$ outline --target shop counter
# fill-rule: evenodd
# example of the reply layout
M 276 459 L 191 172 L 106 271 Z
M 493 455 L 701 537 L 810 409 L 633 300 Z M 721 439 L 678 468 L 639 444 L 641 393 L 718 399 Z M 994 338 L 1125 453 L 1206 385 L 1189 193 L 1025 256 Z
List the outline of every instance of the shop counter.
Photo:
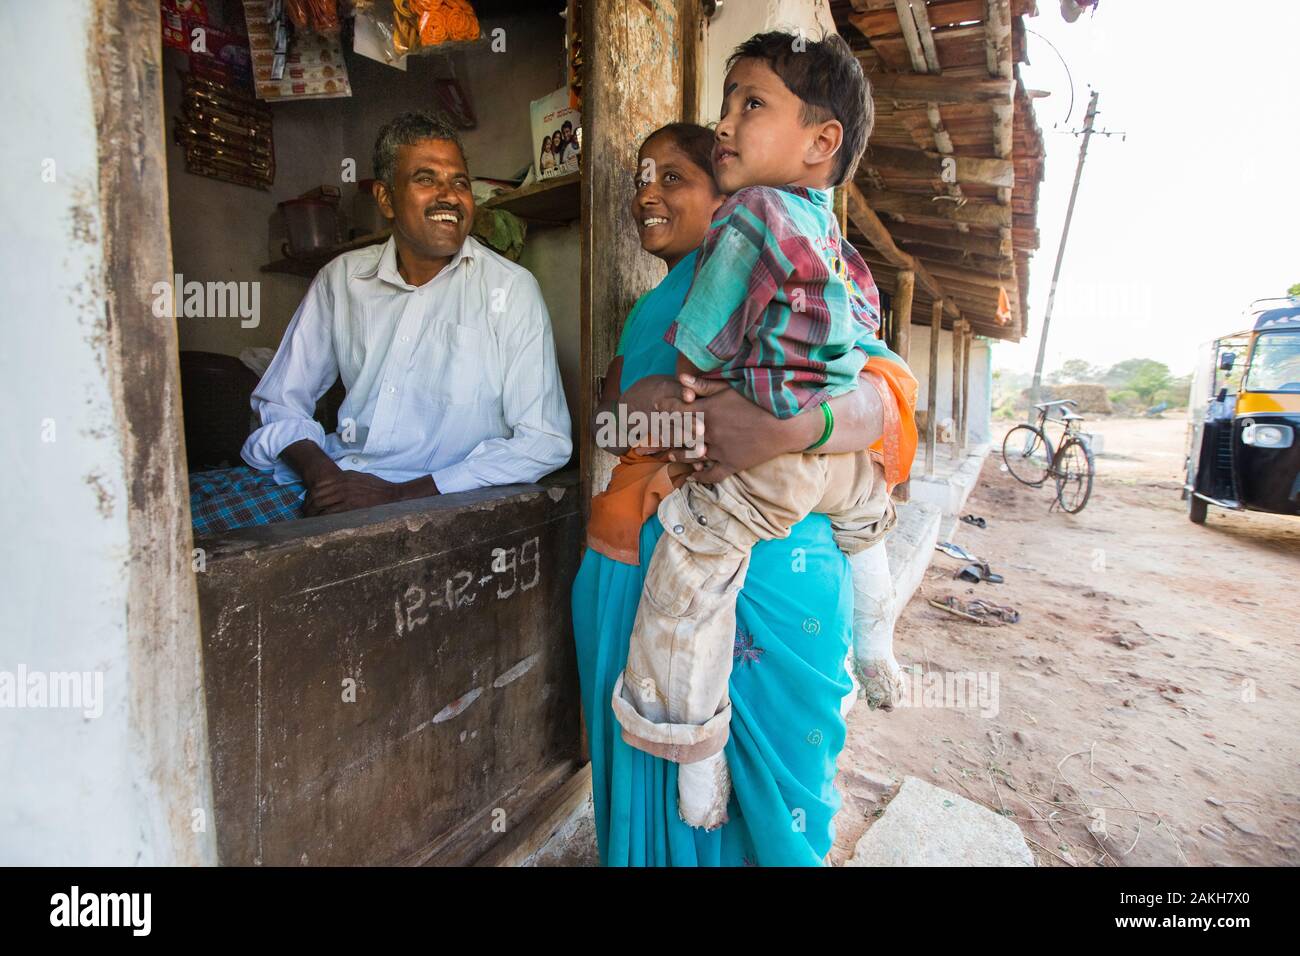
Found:
M 580 557 L 582 521 L 578 477 L 570 470 L 536 484 L 493 488 L 237 531 L 195 541 L 218 848 L 221 863 L 231 865 L 465 864 L 486 854 L 578 769 L 580 730 L 578 682 L 571 627 L 570 590 Z

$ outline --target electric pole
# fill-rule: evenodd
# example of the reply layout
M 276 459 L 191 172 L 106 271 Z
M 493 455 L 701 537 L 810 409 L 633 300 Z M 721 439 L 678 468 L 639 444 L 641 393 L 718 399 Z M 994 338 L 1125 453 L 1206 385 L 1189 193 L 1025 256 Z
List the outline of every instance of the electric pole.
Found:
M 1039 402 L 1041 382 L 1047 339 L 1057 286 L 1089 142 L 1093 132 L 1099 94 L 1098 90 L 1092 90 L 1086 115 L 1077 167 L 1062 232 L 1045 311 L 1029 401 L 1028 420 L 1033 421 L 1035 414 L 1034 405 Z

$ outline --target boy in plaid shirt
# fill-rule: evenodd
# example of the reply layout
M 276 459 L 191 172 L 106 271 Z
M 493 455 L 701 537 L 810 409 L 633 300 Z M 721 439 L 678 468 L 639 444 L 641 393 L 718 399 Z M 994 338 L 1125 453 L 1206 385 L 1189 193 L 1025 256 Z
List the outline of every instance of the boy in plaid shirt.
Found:
M 833 427 L 827 399 L 852 391 L 869 356 L 887 352 L 878 339 L 879 297 L 866 263 L 841 235 L 833 212 L 830 189 L 850 180 L 869 136 L 873 111 L 865 77 L 845 43 L 835 35 L 816 42 L 782 32 L 752 37 L 731 56 L 713 157 L 715 178 L 730 199 L 721 206 L 701 248 L 692 287 L 681 312 L 664 338 L 679 350 L 678 371 L 722 379 L 778 418 L 803 413 L 826 416 L 823 444 Z M 864 450 L 853 454 L 783 454 L 712 484 L 688 481 L 662 501 L 657 512 L 665 529 L 648 568 L 625 669 L 614 688 L 612 705 L 628 744 L 679 763 L 679 812 L 686 823 L 711 829 L 725 822 L 730 780 L 723 752 L 730 718 L 728 689 L 733 651 L 737 593 L 744 583 L 751 548 L 756 541 L 783 537 L 811 511 L 829 515 L 838 548 L 851 556 L 880 540 L 895 519 L 881 466 Z

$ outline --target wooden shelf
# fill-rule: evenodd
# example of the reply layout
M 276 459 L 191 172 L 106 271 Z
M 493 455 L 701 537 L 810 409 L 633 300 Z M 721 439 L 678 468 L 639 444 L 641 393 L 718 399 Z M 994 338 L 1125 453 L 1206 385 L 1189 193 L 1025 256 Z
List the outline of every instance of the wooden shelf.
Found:
M 479 205 L 483 208 L 508 210 L 534 226 L 561 225 L 577 220 L 580 215 L 580 173 L 572 173 L 495 196 Z M 376 233 L 362 236 L 306 257 L 288 257 L 271 262 L 261 267 L 261 272 L 288 274 L 311 278 L 327 263 L 340 254 L 388 240 L 390 233 L 389 229 Z
M 350 251 L 386 241 L 391 233 L 388 229 L 379 232 L 358 237 L 307 257 L 280 259 L 262 266 L 260 272 L 290 274 L 312 279 L 322 267 L 338 255 Z
M 503 209 L 513 213 L 531 224 L 544 225 L 564 224 L 578 219 L 580 215 L 580 172 L 571 174 L 531 184 L 522 188 L 495 196 L 481 204 L 482 208 Z

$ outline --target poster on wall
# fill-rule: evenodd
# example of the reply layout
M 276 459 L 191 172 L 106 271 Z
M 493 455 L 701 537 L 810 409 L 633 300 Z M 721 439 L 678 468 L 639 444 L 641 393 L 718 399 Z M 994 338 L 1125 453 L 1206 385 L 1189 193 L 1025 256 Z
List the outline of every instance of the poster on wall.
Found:
M 550 94 L 532 102 L 530 108 L 533 149 L 533 161 L 539 181 L 578 172 L 581 147 L 581 129 L 580 112 L 570 107 L 569 87 L 564 86 Z

